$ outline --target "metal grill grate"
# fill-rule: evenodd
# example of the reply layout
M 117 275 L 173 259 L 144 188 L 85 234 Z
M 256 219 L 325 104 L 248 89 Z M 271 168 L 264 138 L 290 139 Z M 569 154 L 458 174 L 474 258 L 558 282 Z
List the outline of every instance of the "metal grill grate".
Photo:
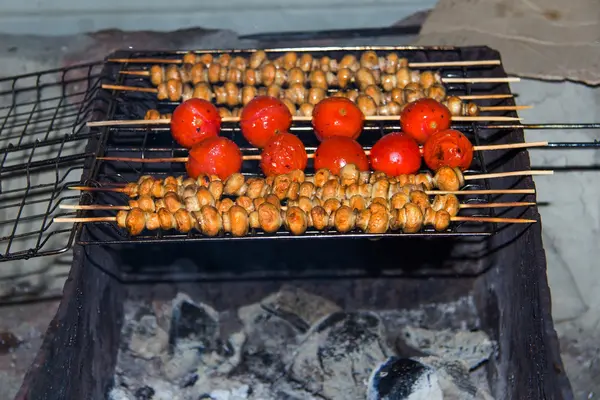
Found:
M 101 134 L 85 130 L 85 122 L 100 110 L 99 99 L 92 96 L 100 85 L 101 64 L 87 64 L 70 68 L 29 74 L 0 80 L 0 261 L 61 253 L 70 248 L 74 238 L 72 227 L 54 224 L 52 218 L 60 214 L 59 203 L 77 201 L 78 195 L 64 188 L 80 180 L 88 157 L 93 154 L 91 145 Z
M 394 236 L 429 236 L 444 237 L 467 236 L 490 236 L 498 227 L 491 223 L 454 223 L 447 232 L 436 232 L 432 229 L 426 229 L 417 234 L 389 233 L 381 235 L 357 233 L 340 235 L 333 231 L 327 232 L 308 231 L 304 236 L 294 236 L 282 231 L 271 236 L 256 231 L 245 237 L 237 238 L 226 234 L 213 238 L 205 237 L 198 233 L 181 234 L 173 231 L 146 232 L 139 236 L 131 237 L 113 223 L 83 224 L 80 244 L 109 244 L 193 241 L 244 240 L 277 238 L 282 239 L 346 238 Z M 168 127 L 137 128 L 123 127 L 110 127 L 96 132 L 107 132 L 101 151 L 102 155 L 139 158 L 186 157 L 187 151 L 176 146 L 170 136 Z M 92 183 L 119 183 L 135 181 L 141 175 L 165 176 L 186 174 L 183 164 L 167 163 L 153 164 L 107 161 L 98 162 Z M 103 119 L 116 120 L 142 119 L 149 108 L 157 109 L 162 113 L 171 113 L 178 103 L 158 101 L 155 94 L 114 90 L 111 94 L 111 110 Z M 454 61 L 500 58 L 497 53 L 486 49 L 378 47 L 371 48 L 383 55 L 390 51 L 396 51 L 413 62 Z M 152 87 L 148 78 L 119 74 L 121 70 L 137 70 L 150 67 L 139 63 L 130 64 L 106 64 L 105 75 L 113 78 L 112 82 L 124 85 L 148 88 Z M 446 84 L 448 95 L 497 94 L 510 94 L 509 86 L 503 83 L 483 84 Z M 485 66 L 476 68 L 456 67 L 439 69 L 443 77 L 502 77 L 507 76 L 501 66 Z M 365 148 L 369 148 L 384 134 L 399 130 L 399 122 L 368 121 L 359 141 Z M 366 48 L 330 48 L 326 49 L 281 49 L 267 50 L 271 59 L 290 51 L 307 51 L 316 56 L 328 56 L 339 60 L 347 53 L 358 55 Z M 476 146 L 498 140 L 489 138 L 502 132 L 492 129 L 481 130 L 475 123 L 463 123 L 455 125 L 468 136 Z M 127 204 L 127 198 L 121 194 L 96 192 L 83 194 L 81 204 L 105 204 L 118 205 Z M 258 154 L 258 150 L 249 146 L 242 136 L 237 124 L 225 123 L 222 130 L 224 135 L 237 143 L 245 154 Z M 116 58 L 181 58 L 181 52 L 123 52 L 110 56 Z M 309 122 L 295 122 L 292 131 L 300 137 L 307 147 L 314 147 L 318 145 Z M 482 152 L 477 152 L 472 168 L 465 174 L 486 173 L 487 169 Z M 461 215 L 494 217 L 494 209 L 462 210 Z M 249 175 L 260 173 L 257 161 L 245 161 L 242 172 Z M 479 100 L 479 105 L 514 105 L 514 99 Z M 465 189 L 490 189 L 489 181 L 469 181 Z M 462 202 L 492 202 L 491 196 L 461 196 Z M 114 211 L 87 211 L 76 214 L 80 216 L 114 216 Z M 513 111 L 502 111 L 493 115 L 518 116 Z M 242 56 L 249 56 L 249 50 L 232 52 Z M 526 197 L 520 196 L 517 201 L 532 201 Z M 313 172 L 310 159 L 307 172 Z
M 500 228 L 490 223 L 453 224 L 450 230 L 441 233 L 425 230 L 418 234 L 389 233 L 384 235 L 320 233 L 313 232 L 299 237 L 283 233 L 266 236 L 257 231 L 245 238 L 233 238 L 227 235 L 215 238 L 207 238 L 195 233 L 153 232 L 132 238 L 112 223 L 78 224 L 74 226 L 54 223 L 52 218 L 62 216 L 114 216 L 114 211 L 88 211 L 70 212 L 59 209 L 59 204 L 127 204 L 125 195 L 104 192 L 84 193 L 68 190 L 69 186 L 83 184 L 94 186 L 135 181 L 142 173 L 160 176 L 184 174 L 184 166 L 180 164 L 137 164 L 96 160 L 96 155 L 152 158 L 186 156 L 186 151 L 173 145 L 168 127 L 122 127 L 86 128 L 85 122 L 113 119 L 142 119 L 148 108 L 156 108 L 165 113 L 173 111 L 177 104 L 157 101 L 154 94 L 105 91 L 100 88 L 102 83 L 119 83 L 133 86 L 150 87 L 149 80 L 118 74 L 121 69 L 139 69 L 144 64 L 86 64 L 64 69 L 47 71 L 0 80 L 0 261 L 13 260 L 60 253 L 69 249 L 76 241 L 81 244 L 111 244 L 269 239 L 360 238 L 379 236 L 436 237 L 490 236 Z M 483 47 L 454 48 L 378 47 L 373 49 L 381 53 L 396 51 L 415 62 L 499 59 L 499 53 Z M 518 125 L 461 123 L 454 126 L 466 133 L 475 145 L 523 141 L 523 133 Z M 471 170 L 465 173 L 483 173 L 511 169 L 511 159 L 526 154 L 525 150 L 478 153 Z M 445 86 L 449 94 L 506 94 L 511 92 L 508 84 L 450 84 Z M 533 188 L 531 177 L 512 177 L 490 181 L 470 181 L 466 189 Z M 506 75 L 501 65 L 472 68 L 446 68 L 439 71 L 446 77 L 498 77 Z M 400 129 L 397 123 L 369 122 L 359 140 L 367 149 L 383 134 Z M 473 196 L 461 196 L 462 202 L 534 201 L 534 195 Z M 180 58 L 183 52 L 116 52 L 110 58 Z M 237 142 L 245 154 L 257 154 L 258 150 L 248 147 L 235 124 L 224 124 L 223 134 Z M 291 129 L 310 147 L 316 147 L 318 143 L 312 134 L 310 124 L 299 122 Z M 357 53 L 366 48 L 292 49 L 324 54 L 337 58 L 349 52 Z M 538 214 L 531 209 L 497 211 L 498 216 L 531 218 Z M 513 99 L 477 101 L 481 106 L 514 105 Z M 494 210 L 461 210 L 461 215 L 494 216 Z M 245 174 L 258 173 L 257 161 L 246 161 L 242 167 Z M 536 125 L 531 128 L 599 128 L 588 124 L 579 126 L 551 125 Z M 554 147 L 597 147 L 598 143 L 556 143 Z M 291 49 L 269 50 L 271 58 Z M 515 112 L 498 112 L 493 115 L 517 116 Z M 247 51 L 232 51 L 243 56 Z

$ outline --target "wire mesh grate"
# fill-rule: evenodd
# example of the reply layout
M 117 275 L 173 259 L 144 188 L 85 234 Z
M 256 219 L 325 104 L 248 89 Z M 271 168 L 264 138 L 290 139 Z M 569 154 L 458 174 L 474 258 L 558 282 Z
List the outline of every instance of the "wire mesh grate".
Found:
M 417 234 L 389 233 L 381 235 L 355 233 L 339 235 L 334 231 L 318 232 L 309 230 L 304 236 L 294 236 L 285 232 L 269 235 L 254 230 L 246 237 L 233 237 L 228 234 L 210 238 L 194 232 L 183 234 L 173 231 L 145 232 L 133 238 L 111 222 L 81 224 L 80 244 L 112 244 L 223 240 L 344 238 L 395 236 L 453 237 L 458 236 L 489 236 L 498 229 L 494 223 L 453 223 L 449 231 L 439 232 L 427 228 Z M 92 132 L 107 133 L 100 152 L 103 156 L 143 158 L 186 157 L 188 151 L 177 146 L 170 137 L 168 126 L 156 127 L 113 127 L 106 128 L 92 128 Z M 186 174 L 182 163 L 136 163 L 121 161 L 104 161 L 96 163 L 89 185 L 106 185 L 136 181 L 142 175 L 164 176 Z M 126 120 L 143 119 L 147 109 L 156 109 L 163 113 L 171 113 L 179 102 L 157 101 L 156 94 L 125 91 L 101 91 L 108 95 L 110 106 L 109 112 L 97 120 Z M 384 47 L 372 49 L 383 55 L 390 51 L 394 51 L 414 62 L 453 61 L 499 59 L 498 53 L 485 48 L 417 48 Z M 111 83 L 146 88 L 153 87 L 148 78 L 122 74 L 123 70 L 148 70 L 150 64 L 133 63 L 127 64 L 110 63 L 105 65 L 104 74 Z M 507 83 L 459 84 L 445 84 L 448 95 L 511 94 Z M 506 130 L 502 132 L 492 129 L 480 130 L 477 123 L 464 123 L 453 124 L 466 134 L 475 145 L 499 142 L 515 130 Z M 479 66 L 475 68 L 455 67 L 438 69 L 443 77 L 506 77 L 502 65 L 494 66 Z M 359 141 L 365 148 L 369 148 L 383 135 L 400 129 L 398 121 L 368 121 Z M 269 58 L 274 58 L 288 51 L 309 52 L 314 56 L 327 56 L 339 60 L 344 55 L 350 53 L 358 55 L 366 48 L 339 48 L 335 49 L 269 49 Z M 82 193 L 81 204 L 126 205 L 128 198 L 122 194 L 104 192 Z M 223 135 L 238 143 L 244 154 L 258 154 L 258 150 L 250 146 L 244 139 L 236 123 L 223 123 Z M 183 57 L 181 52 L 120 52 L 108 58 L 148 58 L 175 59 Z M 313 133 L 310 122 L 295 122 L 291 131 L 299 136 L 307 148 L 316 148 L 318 142 Z M 465 174 L 488 173 L 483 152 L 478 152 L 471 169 Z M 490 203 L 494 199 L 487 195 L 460 196 L 463 203 Z M 478 101 L 479 106 L 514 105 L 514 100 L 510 98 Z M 249 175 L 260 174 L 258 161 L 244 161 L 242 173 Z M 461 215 L 481 216 L 490 217 L 495 216 L 493 209 L 461 210 Z M 115 211 L 96 211 L 73 212 L 71 216 L 115 216 Z M 490 184 L 486 179 L 469 182 L 463 189 L 490 189 Z M 529 181 L 516 178 L 511 185 L 515 188 L 530 188 Z M 501 111 L 493 114 L 516 117 L 515 111 Z M 247 50 L 229 51 L 241 56 L 248 56 L 251 52 Z M 531 197 L 519 196 L 516 200 L 531 201 Z M 312 163 L 310 159 L 306 173 L 312 172 Z M 223 51 L 210 51 L 217 54 Z
M 59 203 L 76 201 L 78 197 L 76 193 L 64 190 L 67 186 L 80 181 L 88 158 L 94 154 L 93 145 L 101 135 L 97 132 L 89 132 L 85 127 L 85 122 L 102 107 L 93 93 L 100 87 L 101 64 L 86 64 L 64 69 L 52 70 L 9 78 L 0 79 L 0 261 L 61 253 L 69 249 L 75 239 L 72 227 L 53 224 L 53 217 L 60 215 Z

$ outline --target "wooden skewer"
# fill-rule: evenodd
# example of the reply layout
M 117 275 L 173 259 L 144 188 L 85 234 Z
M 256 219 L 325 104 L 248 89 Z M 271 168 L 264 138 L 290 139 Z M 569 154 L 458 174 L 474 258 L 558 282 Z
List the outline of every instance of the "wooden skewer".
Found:
M 532 206 L 536 204 L 535 202 L 508 202 L 506 203 L 483 203 L 463 204 L 459 204 L 459 209 L 470 209 L 493 208 L 525 207 Z M 59 205 L 59 209 L 76 210 L 94 210 L 98 211 L 113 210 L 131 210 L 131 206 L 121 205 L 114 206 L 110 205 L 72 205 L 63 204 Z
M 505 177 L 516 176 L 522 176 L 545 175 L 551 175 L 555 172 L 551 170 L 527 170 L 523 171 L 513 171 L 497 173 L 480 174 L 470 175 L 464 175 L 463 178 L 465 181 L 470 180 L 485 179 L 489 179 Z
M 141 158 L 119 157 L 97 157 L 96 160 L 113 161 L 121 161 L 132 162 L 149 163 L 172 162 L 179 162 L 186 163 L 189 157 L 152 158 Z M 473 146 L 473 151 L 481 151 L 524 148 L 537 147 L 544 147 L 548 145 L 548 142 L 526 142 L 522 143 L 517 143 L 494 145 L 489 145 Z M 261 160 L 261 154 L 256 154 L 254 155 L 243 155 L 242 159 L 246 161 L 253 160 Z M 315 158 L 315 153 L 308 153 L 306 158 Z M 370 150 L 365 148 L 365 154 L 370 156 Z M 311 147 L 305 149 L 308 150 L 316 151 L 316 149 Z
M 441 78 L 442 83 L 501 83 L 520 82 L 520 77 L 498 77 L 482 78 L 478 78 L 472 77 L 474 78 Z
M 529 219 L 507 218 L 481 217 L 461 217 L 457 216 L 449 218 L 451 221 L 462 222 L 485 222 L 508 223 L 535 223 L 538 221 Z M 78 223 L 101 222 L 116 222 L 116 217 L 55 217 L 52 221 L 59 223 Z
M 428 195 L 446 194 L 461 195 L 475 195 L 498 194 L 535 194 L 535 189 L 493 189 L 489 190 L 485 189 L 483 190 L 469 190 L 447 191 L 436 190 L 424 191 Z M 77 186 L 68 187 L 69 190 L 89 191 L 112 192 L 123 193 L 127 192 L 127 189 L 123 187 L 99 187 Z
M 408 63 L 408 68 L 429 68 L 444 67 L 477 66 L 501 65 L 501 60 L 474 60 L 472 61 L 458 61 L 436 62 L 416 62 Z M 108 62 L 121 63 L 137 63 L 160 64 L 183 64 L 183 59 L 170 59 L 148 58 L 141 58 L 137 59 L 109 59 Z
M 530 219 L 510 218 L 486 217 L 476 217 L 454 216 L 456 217 L 451 217 L 450 221 L 463 222 L 484 222 L 505 223 L 535 223 L 538 221 Z
M 473 100 L 492 99 L 507 99 L 512 98 L 515 96 L 512 94 L 484 94 L 482 95 L 468 95 L 456 96 L 458 97 L 462 100 Z
M 483 94 L 481 95 L 463 95 L 455 96 L 463 100 L 475 100 L 496 99 L 507 99 L 515 97 L 513 94 Z M 142 76 L 149 76 L 149 71 L 120 71 L 120 73 L 125 75 Z M 111 89 L 107 86 L 116 86 L 107 84 L 102 86 L 104 88 Z M 151 88 L 145 88 L 148 89 L 153 89 Z
M 154 120 L 118 120 L 96 121 L 87 122 L 87 127 L 123 126 L 148 125 L 168 125 L 172 121 L 169 119 L 158 119 Z M 452 116 L 452 121 L 470 122 L 481 121 L 521 121 L 523 118 L 500 116 Z M 399 115 L 393 116 L 366 116 L 364 120 L 371 121 L 394 121 L 399 119 Z M 292 121 L 311 121 L 313 117 L 309 116 L 294 116 Z M 240 117 L 222 117 L 221 122 L 233 122 L 235 123 L 240 121 Z M 510 107 L 510 110 L 519 110 L 523 107 L 530 108 L 526 106 L 497 106 L 506 111 Z M 494 106 L 486 107 L 486 111 L 499 110 Z

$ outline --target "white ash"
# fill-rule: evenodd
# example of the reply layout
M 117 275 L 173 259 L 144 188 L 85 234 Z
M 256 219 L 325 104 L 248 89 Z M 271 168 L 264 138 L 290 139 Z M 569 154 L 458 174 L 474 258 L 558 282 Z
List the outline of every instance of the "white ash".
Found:
M 480 382 L 482 368 L 472 369 L 486 361 L 493 352 L 494 344 L 483 332 L 460 330 L 476 328 L 477 324 L 472 300 L 467 298 L 450 304 L 434 304 L 421 307 L 417 310 L 377 310 L 345 311 L 338 305 L 326 299 L 285 285 L 281 290 L 254 304 L 220 312 L 208 305 L 196 302 L 188 295 L 181 293 L 170 302 L 153 301 L 147 303 L 128 301 L 125 305 L 125 319 L 111 400 L 320 400 L 451 399 L 489 400 L 487 382 Z
M 403 338 L 408 345 L 421 351 L 429 355 L 436 355 L 448 359 L 460 360 L 465 361 L 469 369 L 473 369 L 486 361 L 495 350 L 495 343 L 482 331 L 450 330 L 431 330 L 410 326 L 405 326 L 402 330 Z

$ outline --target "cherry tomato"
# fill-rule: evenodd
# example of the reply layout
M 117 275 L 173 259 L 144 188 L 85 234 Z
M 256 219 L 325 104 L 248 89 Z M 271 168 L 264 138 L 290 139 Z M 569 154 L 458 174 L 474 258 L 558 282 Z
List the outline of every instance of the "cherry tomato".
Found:
M 329 169 L 334 174 L 339 174 L 341 168 L 348 164 L 355 164 L 360 171 L 369 171 L 369 165 L 368 159 L 362 146 L 356 140 L 346 137 L 332 137 L 323 140 L 316 150 L 314 158 L 314 166 L 315 170 L 323 168 Z
M 195 179 L 201 174 L 213 174 L 218 175 L 221 180 L 225 180 L 232 174 L 241 170 L 242 162 L 242 154 L 238 146 L 233 141 L 220 136 L 208 138 L 192 147 L 189 152 L 188 161 L 186 164 L 186 169 L 189 176 Z
M 441 103 L 433 99 L 427 98 L 423 98 L 410 103 L 405 107 L 400 116 L 401 130 L 415 139 L 420 144 L 424 144 L 430 135 L 436 132 L 449 129 L 451 124 L 451 114 L 448 108 Z
M 346 98 L 340 97 L 330 97 L 321 101 L 314 107 L 312 115 L 312 124 L 317 138 L 321 141 L 329 137 L 336 136 L 342 136 L 357 139 L 361 134 L 364 124 L 364 115 L 355 103 Z
M 268 96 L 257 96 L 248 103 L 242 110 L 240 118 L 240 127 L 243 135 L 250 144 L 258 148 L 263 148 L 272 136 L 282 132 L 287 132 L 291 126 L 292 122 L 292 115 L 286 105 L 277 98 Z
M 283 174 L 296 170 L 305 170 L 307 162 L 307 154 L 304 145 L 298 137 L 290 133 L 284 132 L 272 137 L 262 151 L 260 166 L 264 174 L 268 176 Z
M 218 136 L 221 126 L 221 117 L 217 109 L 212 103 L 202 99 L 192 98 L 180 104 L 174 111 L 171 118 L 171 132 L 174 139 L 178 144 L 186 148 L 190 148 L 194 145 L 209 137 L 213 137 Z
M 444 166 L 453 168 L 457 167 L 464 171 L 471 165 L 473 158 L 473 146 L 466 136 L 456 130 L 449 129 L 435 133 L 427 140 L 423 147 L 424 160 L 428 167 L 435 171 Z
M 392 176 L 396 176 L 404 174 L 413 174 L 417 172 L 421 165 L 421 158 L 419 146 L 411 137 L 401 132 L 397 132 L 388 134 L 379 139 L 372 148 L 370 154 L 371 167 L 376 171 L 380 171 Z

